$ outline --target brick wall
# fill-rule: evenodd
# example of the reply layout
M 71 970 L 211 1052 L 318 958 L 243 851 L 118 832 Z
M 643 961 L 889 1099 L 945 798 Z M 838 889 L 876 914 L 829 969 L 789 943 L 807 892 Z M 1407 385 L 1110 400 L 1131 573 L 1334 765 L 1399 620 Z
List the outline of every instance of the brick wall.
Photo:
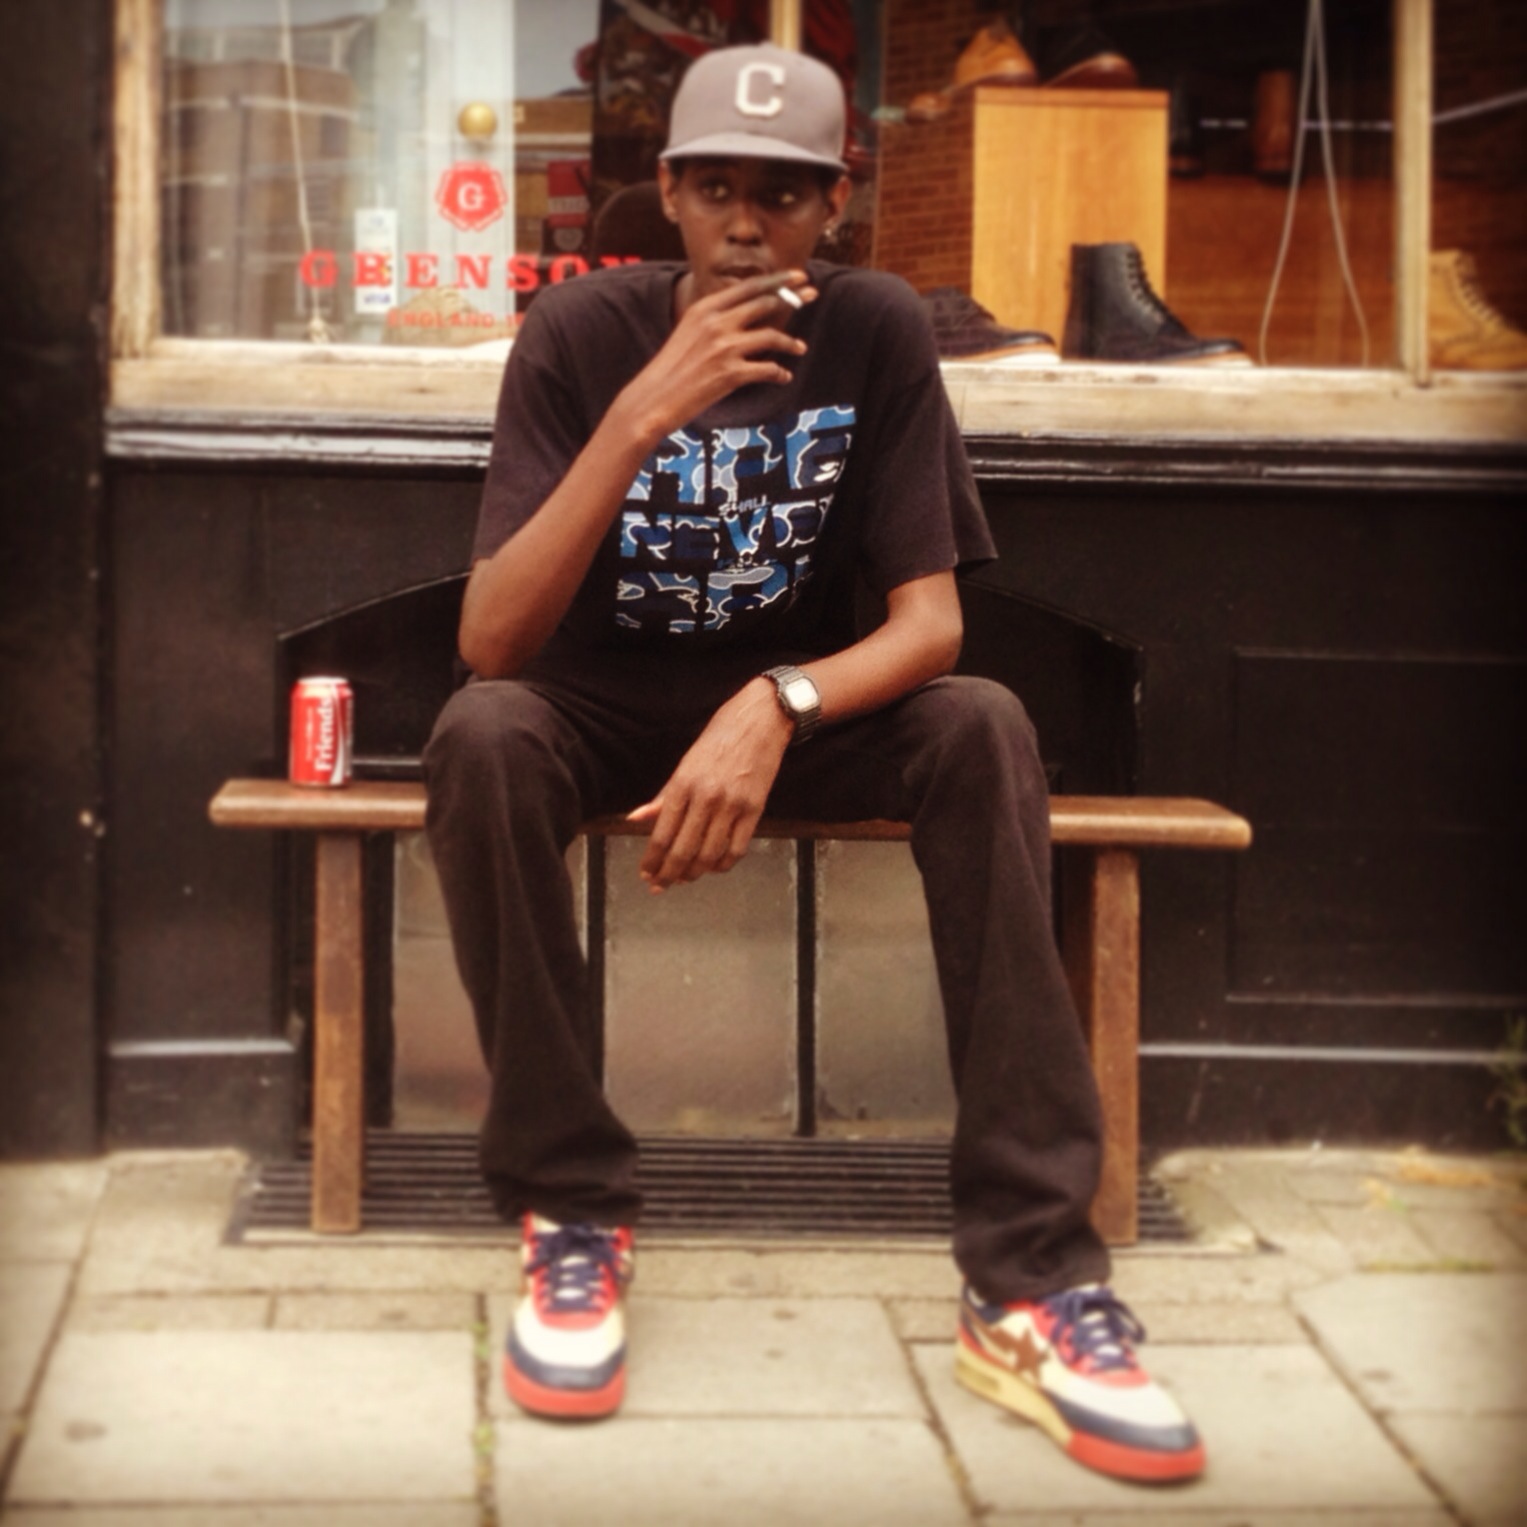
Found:
M 876 231 L 872 264 L 903 276 L 919 292 L 947 284 L 969 290 L 973 237 L 972 205 L 973 185 L 973 120 L 971 96 L 958 99 L 950 115 L 938 122 L 919 124 L 889 124 L 882 130 L 878 174 Z
M 989 8 L 974 0 L 888 0 L 885 17 L 882 99 L 891 106 L 904 106 L 919 92 L 939 89 L 951 80 L 955 62 L 964 46 L 983 23 Z

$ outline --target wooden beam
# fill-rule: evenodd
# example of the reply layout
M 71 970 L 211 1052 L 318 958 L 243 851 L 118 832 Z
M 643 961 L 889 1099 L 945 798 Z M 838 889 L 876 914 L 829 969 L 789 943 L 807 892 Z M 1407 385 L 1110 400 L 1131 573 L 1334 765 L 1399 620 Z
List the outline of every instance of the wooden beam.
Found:
M 209 808 L 210 819 L 219 826 L 270 829 L 381 831 L 419 830 L 424 824 L 425 792 L 421 782 L 363 781 L 338 790 L 297 786 L 283 780 L 229 780 L 216 795 Z M 1243 817 L 1214 803 L 1190 798 L 1057 796 L 1050 801 L 1052 837 L 1056 843 L 1239 851 L 1251 845 L 1252 827 Z M 827 822 L 766 818 L 759 823 L 757 837 L 862 841 L 905 841 L 911 832 L 907 823 L 887 821 Z M 596 836 L 643 836 L 650 830 L 647 824 L 634 824 L 619 816 L 603 816 L 585 824 L 583 831 Z
M 802 0 L 770 0 L 770 40 L 780 47 L 798 51 L 802 48 Z
M 1102 1177 L 1093 1208 L 1093 1223 L 1108 1245 L 1130 1245 L 1138 1239 L 1138 1066 L 1140 950 L 1138 856 L 1131 850 L 1099 849 L 1087 856 L 1086 874 L 1068 882 L 1068 897 L 1063 920 L 1063 959 L 1088 1040 L 1102 1104 L 1105 1129 Z
M 1431 234 L 1432 178 L 1433 29 L 1431 0 L 1394 0 L 1393 163 L 1395 206 L 1395 361 L 1416 383 L 1424 385 L 1430 380 L 1428 337 L 1428 289 Z
M 146 356 L 161 327 L 160 151 L 161 97 L 160 45 L 161 31 L 161 0 L 115 0 L 115 130 L 113 136 L 113 246 L 111 312 L 111 352 L 114 357 Z
M 361 1196 L 364 1173 L 364 1022 L 362 837 L 356 832 L 323 832 L 316 841 L 314 1081 L 312 1229 L 328 1233 L 352 1233 L 361 1229 Z

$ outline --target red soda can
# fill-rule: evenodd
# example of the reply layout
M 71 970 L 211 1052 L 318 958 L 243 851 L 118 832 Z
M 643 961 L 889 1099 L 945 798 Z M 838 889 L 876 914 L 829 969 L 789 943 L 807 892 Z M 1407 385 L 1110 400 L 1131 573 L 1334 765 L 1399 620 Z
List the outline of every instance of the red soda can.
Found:
M 353 747 L 353 692 L 346 679 L 331 677 L 310 677 L 299 679 L 292 692 L 289 763 L 289 778 L 294 784 L 317 787 L 341 787 L 349 783 L 352 775 Z

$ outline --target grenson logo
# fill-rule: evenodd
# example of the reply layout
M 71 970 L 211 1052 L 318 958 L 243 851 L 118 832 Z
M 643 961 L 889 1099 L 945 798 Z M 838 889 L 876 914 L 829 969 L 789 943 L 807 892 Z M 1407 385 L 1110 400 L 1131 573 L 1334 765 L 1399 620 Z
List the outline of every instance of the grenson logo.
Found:
M 471 161 L 453 164 L 441 176 L 436 189 L 436 203 L 442 215 L 459 230 L 471 232 L 479 231 L 490 225 L 502 215 L 508 199 L 503 181 L 497 170 L 486 164 Z

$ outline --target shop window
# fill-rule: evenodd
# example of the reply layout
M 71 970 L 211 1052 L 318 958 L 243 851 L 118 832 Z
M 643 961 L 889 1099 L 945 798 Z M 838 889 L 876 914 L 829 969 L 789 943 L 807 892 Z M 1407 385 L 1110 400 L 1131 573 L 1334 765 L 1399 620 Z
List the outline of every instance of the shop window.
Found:
M 252 4 L 235 0 L 166 0 L 162 46 L 162 333 L 172 336 L 456 347 L 510 338 L 517 308 L 540 283 L 579 271 L 588 215 L 592 106 L 586 59 L 598 29 L 598 0 L 515 6 L 489 0 L 297 0 Z
M 899 272 L 925 297 L 946 359 L 973 398 L 1041 372 L 1110 387 L 1140 366 L 1168 369 L 1190 390 L 1221 377 L 1336 372 L 1525 371 L 1522 197 L 1527 141 L 1527 34 L 1508 23 L 1509 0 L 1434 0 L 1369 0 L 1014 0 L 558 0 L 119 0 L 129 31 L 153 15 L 157 197 L 127 214 L 129 250 L 153 248 L 157 281 L 133 290 L 135 261 L 118 259 L 118 354 L 191 363 L 175 342 L 212 340 L 328 347 L 337 365 L 362 352 L 499 359 L 537 292 L 604 264 L 680 253 L 652 184 L 672 94 L 689 60 L 710 47 L 775 35 L 828 61 L 845 81 L 853 198 L 825 257 Z M 1484 340 L 1435 333 L 1446 321 L 1489 328 Z M 132 91 L 121 92 L 129 139 L 141 138 Z
M 1527 369 L 1527 117 L 1527 34 L 1520 7 L 1509 0 L 1437 0 L 1436 23 L 1430 250 L 1428 265 L 1428 365 L 1439 370 Z

